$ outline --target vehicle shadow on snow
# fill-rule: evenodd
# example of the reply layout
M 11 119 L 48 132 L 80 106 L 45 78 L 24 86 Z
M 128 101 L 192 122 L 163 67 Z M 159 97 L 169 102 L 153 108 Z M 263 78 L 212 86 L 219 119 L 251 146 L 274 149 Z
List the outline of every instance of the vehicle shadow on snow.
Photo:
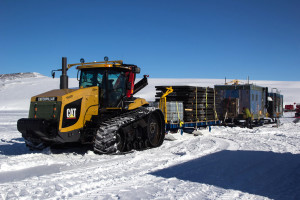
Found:
M 5 142 L 5 144 L 1 144 L 0 147 L 0 155 L 5 155 L 10 156 L 17 155 L 28 154 L 30 152 L 28 148 L 26 146 L 23 138 L 14 138 L 8 141 L 1 140 L 1 142 Z
M 178 179 L 217 186 L 226 189 L 238 190 L 252 194 L 259 195 L 274 199 L 300 199 L 300 154 L 266 152 L 260 151 L 231 151 L 225 150 L 183 163 L 150 173 L 150 174 L 166 178 L 174 177 Z
M 14 138 L 8 141 L 6 140 L 0 140 L 6 144 L 1 144 L 0 147 L 0 155 L 12 156 L 28 154 L 35 153 L 41 153 L 48 154 L 50 153 L 55 154 L 70 153 L 83 155 L 85 154 L 90 150 L 92 150 L 91 146 L 86 145 L 82 146 L 83 145 L 80 146 L 76 144 L 67 145 L 63 146 L 57 146 L 49 148 L 49 147 L 45 149 L 41 150 L 30 150 L 25 144 L 25 142 L 23 138 Z

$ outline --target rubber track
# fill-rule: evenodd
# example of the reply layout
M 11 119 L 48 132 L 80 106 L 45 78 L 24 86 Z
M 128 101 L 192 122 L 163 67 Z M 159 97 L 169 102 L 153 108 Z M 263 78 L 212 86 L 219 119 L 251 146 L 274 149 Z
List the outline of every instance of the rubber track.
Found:
M 149 114 L 157 108 L 151 107 L 141 107 L 139 108 L 125 113 L 118 116 L 105 121 L 100 124 L 100 127 L 97 132 L 94 142 L 94 151 L 101 154 L 109 154 L 118 153 L 118 151 L 116 143 L 116 134 L 120 127 L 125 126 L 126 126 L 143 118 Z

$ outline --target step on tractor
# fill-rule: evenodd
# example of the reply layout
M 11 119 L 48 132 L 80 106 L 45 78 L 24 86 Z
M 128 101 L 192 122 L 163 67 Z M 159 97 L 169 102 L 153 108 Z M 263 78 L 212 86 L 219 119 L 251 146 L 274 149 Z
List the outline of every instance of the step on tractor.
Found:
M 70 144 L 91 145 L 95 153 L 103 154 L 107 154 L 130 151 L 134 149 L 138 150 L 157 147 L 162 144 L 165 136 L 165 125 L 163 113 L 158 109 L 151 107 L 145 99 L 133 97 L 133 95 L 145 87 L 148 83 L 146 74 L 139 82 L 135 83 L 136 74 L 140 73 L 140 68 L 132 64 L 124 64 L 122 60 L 110 61 L 105 57 L 105 61 L 85 63 L 84 59 L 81 59 L 79 63 L 67 65 L 67 57 L 62 57 L 62 69 L 52 71 L 53 79 L 55 75 L 55 71 L 61 71 L 60 82 L 60 89 L 52 90 L 32 97 L 30 102 L 29 117 L 18 120 L 17 125 L 18 131 L 21 132 L 27 146 L 31 149 L 42 149 L 49 146 L 67 146 Z M 75 89 L 68 89 L 68 81 L 67 70 L 72 67 L 76 67 L 78 71 L 77 76 L 79 83 L 79 88 Z

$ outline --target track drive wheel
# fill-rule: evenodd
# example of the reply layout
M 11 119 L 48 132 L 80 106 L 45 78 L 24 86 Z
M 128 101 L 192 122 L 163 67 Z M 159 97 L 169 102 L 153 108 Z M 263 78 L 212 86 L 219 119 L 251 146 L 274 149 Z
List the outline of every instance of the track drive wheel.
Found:
M 150 114 L 148 118 L 147 135 L 148 140 L 151 147 L 156 147 L 160 146 L 163 142 L 165 134 L 165 126 L 162 113 L 160 110 L 156 110 Z

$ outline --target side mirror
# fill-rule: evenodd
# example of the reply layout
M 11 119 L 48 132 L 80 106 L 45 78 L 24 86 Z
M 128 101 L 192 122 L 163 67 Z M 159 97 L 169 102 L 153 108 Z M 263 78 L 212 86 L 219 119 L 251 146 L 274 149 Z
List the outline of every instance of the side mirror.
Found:
M 54 80 L 55 77 L 55 73 L 56 72 L 52 71 L 52 76 Z

